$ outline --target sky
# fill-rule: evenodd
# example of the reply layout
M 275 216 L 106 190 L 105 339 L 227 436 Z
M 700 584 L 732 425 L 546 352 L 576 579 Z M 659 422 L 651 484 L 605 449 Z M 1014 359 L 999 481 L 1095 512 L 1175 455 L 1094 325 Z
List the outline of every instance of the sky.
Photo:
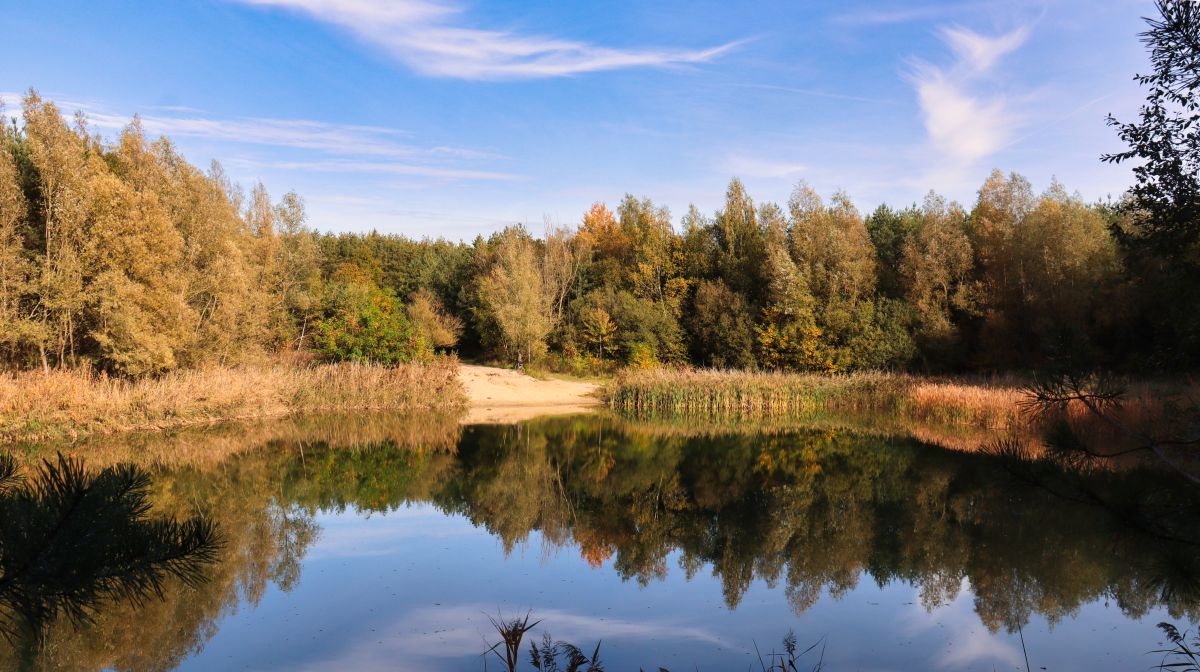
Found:
M 827 195 L 843 189 L 865 213 L 881 203 L 902 206 L 920 201 L 931 188 L 968 206 L 992 169 L 1021 172 L 1041 191 L 1055 178 L 1087 200 L 1119 195 L 1132 182 L 1128 167 L 1102 164 L 1099 155 L 1123 149 L 1104 117 L 1133 118 L 1143 97 L 1132 76 L 1148 68 L 1139 36 L 1151 0 L 1009 0 L 987 1 L 787 0 L 737 3 L 709 0 L 519 0 L 78 0 L 0 0 L 5 47 L 0 52 L 0 94 L 9 116 L 20 113 L 20 95 L 32 87 L 71 114 L 82 109 L 95 129 L 112 138 L 137 113 L 150 133 L 168 135 L 191 162 L 204 168 L 216 159 L 245 186 L 260 180 L 276 196 L 293 190 L 305 198 L 311 226 L 323 231 L 369 231 L 466 240 L 520 221 L 537 234 L 547 224 L 570 225 L 596 200 L 615 205 L 627 192 L 668 206 L 677 221 L 692 203 L 708 214 L 720 207 L 729 179 L 740 177 L 756 200 L 782 203 L 801 180 Z

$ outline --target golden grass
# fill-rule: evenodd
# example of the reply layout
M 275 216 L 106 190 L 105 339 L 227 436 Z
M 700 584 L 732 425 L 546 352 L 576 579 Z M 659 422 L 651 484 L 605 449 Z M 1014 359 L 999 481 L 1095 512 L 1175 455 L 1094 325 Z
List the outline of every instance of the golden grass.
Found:
M 906 397 L 901 405 L 901 410 L 908 416 L 927 422 L 952 425 L 966 425 L 991 429 L 1001 429 L 1013 426 L 1021 417 L 1021 402 L 1027 397 L 1020 387 L 1004 383 L 964 383 L 923 381 L 910 379 Z
M 1010 382 L 976 383 L 940 381 L 906 375 L 871 372 L 841 375 L 801 374 L 707 370 L 658 370 L 620 374 L 608 391 L 609 406 L 615 410 L 637 416 L 668 415 L 706 417 L 720 416 L 753 419 L 783 418 L 825 411 L 866 413 L 883 412 L 929 423 L 1001 429 L 1012 426 L 1020 415 L 1021 389 Z
M 0 374 L 0 442 L 59 440 L 98 434 L 178 428 L 236 420 L 272 418 L 296 414 L 356 410 L 459 413 L 466 408 L 466 396 L 457 375 L 457 360 L 441 358 L 432 363 L 382 367 L 349 363 L 305 366 L 270 365 L 178 371 L 155 379 L 125 380 L 79 370 L 60 370 Z
M 837 375 L 701 370 L 657 370 L 621 373 L 606 390 L 609 407 L 619 414 L 634 419 L 685 424 L 693 430 L 801 426 L 838 428 L 888 435 L 906 435 L 928 443 L 957 450 L 974 451 L 993 443 L 1001 436 L 1019 436 L 1035 450 L 1040 450 L 1047 417 L 1029 412 L 1024 381 L 1010 377 L 945 379 L 873 372 Z M 1200 391 L 1193 380 L 1146 380 L 1129 383 L 1119 406 L 1105 410 L 1106 419 L 1097 418 L 1078 402 L 1071 402 L 1066 415 L 1075 432 L 1103 450 L 1120 451 L 1147 436 L 1194 435 L 1195 409 L 1200 408 Z

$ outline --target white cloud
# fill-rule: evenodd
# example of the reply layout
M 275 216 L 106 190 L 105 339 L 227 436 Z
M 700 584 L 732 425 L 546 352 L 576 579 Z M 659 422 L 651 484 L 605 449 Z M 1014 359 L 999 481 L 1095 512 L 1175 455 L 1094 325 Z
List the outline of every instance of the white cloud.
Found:
M 957 162 L 969 164 L 991 155 L 1001 148 L 1009 136 L 1011 121 L 1003 99 L 985 100 L 972 96 L 960 85 L 939 72 L 932 72 L 918 79 L 915 84 L 926 130 L 933 145 L 941 154 Z
M 1023 667 L 1024 662 L 1020 652 L 1000 635 L 991 633 L 983 625 L 975 609 L 969 580 L 964 578 L 955 597 L 947 603 L 927 610 L 920 605 L 919 591 L 915 590 L 909 608 L 903 611 L 897 622 L 898 631 L 909 636 L 942 630 L 949 648 L 938 655 L 937 664 L 939 668 L 952 670 L 988 668 L 986 663 L 1001 664 L 1011 668 Z
M 249 5 L 278 7 L 301 12 L 348 30 L 361 39 L 380 47 L 404 64 L 423 75 L 488 80 L 549 77 L 634 67 L 682 65 L 706 62 L 737 46 L 736 42 L 701 50 L 641 49 L 616 49 L 570 40 L 498 30 L 487 30 L 461 25 L 461 9 L 433 0 L 394 0 L 387 2 L 368 0 L 235 0 Z
M 439 157 L 467 159 L 495 158 L 487 153 L 453 147 L 420 147 L 399 142 L 407 134 L 391 129 L 367 126 L 337 124 L 308 120 L 259 118 L 216 118 L 150 115 L 140 117 L 143 128 L 152 135 L 199 137 L 230 142 L 312 150 L 333 154 L 382 156 L 392 158 Z M 120 129 L 131 120 L 123 116 L 94 111 L 85 111 L 91 125 L 101 128 Z
M 375 628 L 383 635 L 363 635 L 363 642 L 373 639 L 377 642 L 369 647 L 355 641 L 341 650 L 331 651 L 328 658 L 292 668 L 296 670 L 356 670 L 395 669 L 405 661 L 416 669 L 438 669 L 437 658 L 461 658 L 464 653 L 484 649 L 496 636 L 486 615 L 497 615 L 496 605 L 466 604 L 454 606 L 415 608 L 396 621 Z M 727 648 L 735 648 L 719 634 L 703 627 L 658 619 L 632 620 L 599 617 L 560 609 L 537 608 L 535 617 L 545 624 L 537 629 L 537 639 L 547 629 L 558 639 L 583 645 L 616 639 L 637 640 L 677 640 L 707 644 Z M 523 615 L 525 607 L 504 607 L 500 610 L 503 615 Z
M 521 176 L 510 173 L 399 163 L 344 160 L 316 161 L 260 161 L 234 158 L 228 161 L 229 165 L 280 170 L 337 173 L 384 174 L 441 178 L 500 181 L 519 180 Z
M 465 163 L 506 158 L 494 153 L 452 146 L 420 146 L 411 142 L 410 134 L 396 129 L 366 125 L 338 124 L 312 120 L 241 117 L 225 118 L 202 116 L 196 109 L 176 107 L 187 114 L 142 115 L 139 119 L 146 132 L 152 136 L 164 135 L 173 139 L 192 138 L 315 153 L 315 158 L 264 161 L 236 157 L 226 160 L 228 164 L 246 167 L 338 173 L 370 173 L 471 180 L 511 180 L 520 178 L 513 174 L 461 166 Z M 107 131 L 121 130 L 131 122 L 130 117 L 113 113 L 101 104 L 64 101 L 55 103 L 68 119 L 76 110 L 83 111 L 91 127 Z M 0 91 L 0 100 L 7 116 L 20 115 L 23 95 Z
M 997 36 L 986 36 L 962 27 L 955 26 L 942 29 L 941 36 L 956 56 L 955 62 L 945 69 L 922 62 L 915 63 L 910 79 L 916 91 L 931 146 L 950 164 L 936 167 L 935 172 L 943 175 L 971 165 L 997 152 L 1008 143 L 1017 125 L 1017 116 L 1011 109 L 1010 102 L 1002 92 L 987 96 L 974 92 L 1002 57 L 1016 50 L 1027 40 L 1030 31 L 1025 27 Z
M 999 58 L 1015 50 L 1025 42 L 1029 34 L 1028 28 L 1024 27 L 996 37 L 988 37 L 959 26 L 943 28 L 941 32 L 945 41 L 959 57 L 961 65 L 974 73 L 982 73 L 990 69 Z

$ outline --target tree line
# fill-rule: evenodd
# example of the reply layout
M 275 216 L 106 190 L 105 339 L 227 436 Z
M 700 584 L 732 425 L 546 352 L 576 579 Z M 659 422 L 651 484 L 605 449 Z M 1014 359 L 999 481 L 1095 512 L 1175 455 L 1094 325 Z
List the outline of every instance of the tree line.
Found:
M 921 204 L 899 209 L 881 206 L 864 218 L 844 192 L 825 200 L 805 184 L 797 186 L 787 204 L 755 203 L 739 180 L 730 182 L 722 209 L 708 216 L 691 207 L 676 230 L 669 211 L 649 199 L 627 196 L 613 209 L 599 202 L 584 214 L 578 227 L 549 227 L 541 240 L 519 225 L 466 244 L 409 240 L 380 234 L 327 236 L 321 238 L 330 269 L 346 264 L 369 268 L 376 281 L 404 294 L 423 287 L 462 324 L 460 349 L 519 361 L 543 360 L 571 370 L 658 364 L 829 371 L 875 368 L 950 370 L 1037 368 L 1064 358 L 1110 361 L 1120 353 L 1130 362 L 1158 351 L 1137 348 L 1136 298 L 1130 288 L 1114 228 L 1124 221 L 1115 206 L 1087 204 L 1056 183 L 1040 195 L 1019 175 L 992 174 L 980 189 L 978 201 L 969 211 L 931 192 Z
M 1139 123 L 1110 121 L 1130 149 L 1105 161 L 1137 160 L 1134 187 L 1118 201 L 1088 203 L 1055 180 L 1040 194 L 1023 176 L 994 171 L 967 207 L 930 191 L 921 203 L 898 209 L 884 204 L 864 216 L 844 191 L 824 197 L 802 182 L 784 204 L 755 201 L 738 178 L 730 181 L 720 210 L 705 214 L 692 205 L 677 225 L 667 207 L 628 194 L 613 208 L 598 201 L 572 226 L 548 226 L 540 239 L 519 224 L 467 243 L 370 233 L 320 234 L 307 227 L 303 201 L 293 192 L 274 202 L 260 184 L 247 192 L 232 183 L 217 163 L 206 173 L 187 163 L 167 138 L 150 139 L 136 119 L 112 142 L 94 133 L 81 113 L 69 124 L 55 105 L 29 92 L 21 119 L 0 127 L 0 364 L 8 368 L 92 367 L 121 375 L 154 375 L 182 367 L 237 363 L 276 351 L 297 350 L 325 359 L 389 364 L 427 359 L 439 350 L 582 373 L 618 368 L 672 365 L 831 372 L 870 369 L 958 372 L 1011 370 L 1048 371 L 1106 368 L 1176 370 L 1200 364 L 1200 189 L 1195 90 L 1200 79 L 1200 12 L 1193 3 L 1162 0 L 1146 34 L 1155 74 L 1137 77 L 1150 91 Z
M 0 126 L 0 363 L 9 368 L 92 367 L 122 375 L 153 375 L 180 368 L 239 363 L 285 348 L 314 350 L 331 359 L 353 359 L 392 363 L 425 357 L 452 322 L 418 290 L 410 294 L 408 306 L 377 286 L 368 272 L 350 262 L 325 274 L 320 237 L 307 227 L 303 201 L 293 192 L 274 202 L 261 184 L 247 191 L 232 183 L 217 163 L 206 173 L 189 164 L 166 137 L 152 141 L 136 119 L 111 143 L 94 133 L 81 113 L 69 124 L 56 106 L 32 92 L 24 98 L 22 118 Z

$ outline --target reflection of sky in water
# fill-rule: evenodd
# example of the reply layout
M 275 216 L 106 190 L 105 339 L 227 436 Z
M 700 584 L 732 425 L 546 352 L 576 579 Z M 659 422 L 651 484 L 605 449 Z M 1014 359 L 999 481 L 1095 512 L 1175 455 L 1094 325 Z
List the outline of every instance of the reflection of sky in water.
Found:
M 257 608 L 245 608 L 221 621 L 217 635 L 180 669 L 317 670 L 482 670 L 479 654 L 497 639 L 486 615 L 518 615 L 531 608 L 543 622 L 533 633 L 539 640 L 543 630 L 588 650 L 602 638 L 601 658 L 610 671 L 665 666 L 674 670 L 745 670 L 751 662 L 754 643 L 764 652 L 776 647 L 789 629 L 794 629 L 802 649 L 827 634 L 826 670 L 1024 670 L 1019 636 L 989 632 L 974 611 L 973 597 L 966 582 L 956 597 L 930 612 L 921 607 L 918 587 L 895 583 L 880 587 L 864 572 L 857 586 L 837 601 L 825 596 L 798 618 L 790 611 L 783 589 L 756 580 L 734 612 L 725 607 L 719 579 L 704 567 L 689 582 L 672 554 L 667 578 L 642 588 L 635 581 L 622 582 L 609 563 L 592 569 L 574 547 L 547 548 L 536 533 L 506 558 L 500 540 L 458 516 L 446 516 L 429 504 L 368 517 L 350 512 L 317 516 L 322 534 L 305 558 L 300 582 L 289 594 L 272 587 Z M 1023 631 L 1033 670 L 1143 670 L 1155 662 L 1144 653 L 1159 646 L 1155 623 L 1169 617 L 1157 610 L 1138 621 L 1126 619 L 1115 605 L 1093 603 L 1051 629 L 1039 615 Z

